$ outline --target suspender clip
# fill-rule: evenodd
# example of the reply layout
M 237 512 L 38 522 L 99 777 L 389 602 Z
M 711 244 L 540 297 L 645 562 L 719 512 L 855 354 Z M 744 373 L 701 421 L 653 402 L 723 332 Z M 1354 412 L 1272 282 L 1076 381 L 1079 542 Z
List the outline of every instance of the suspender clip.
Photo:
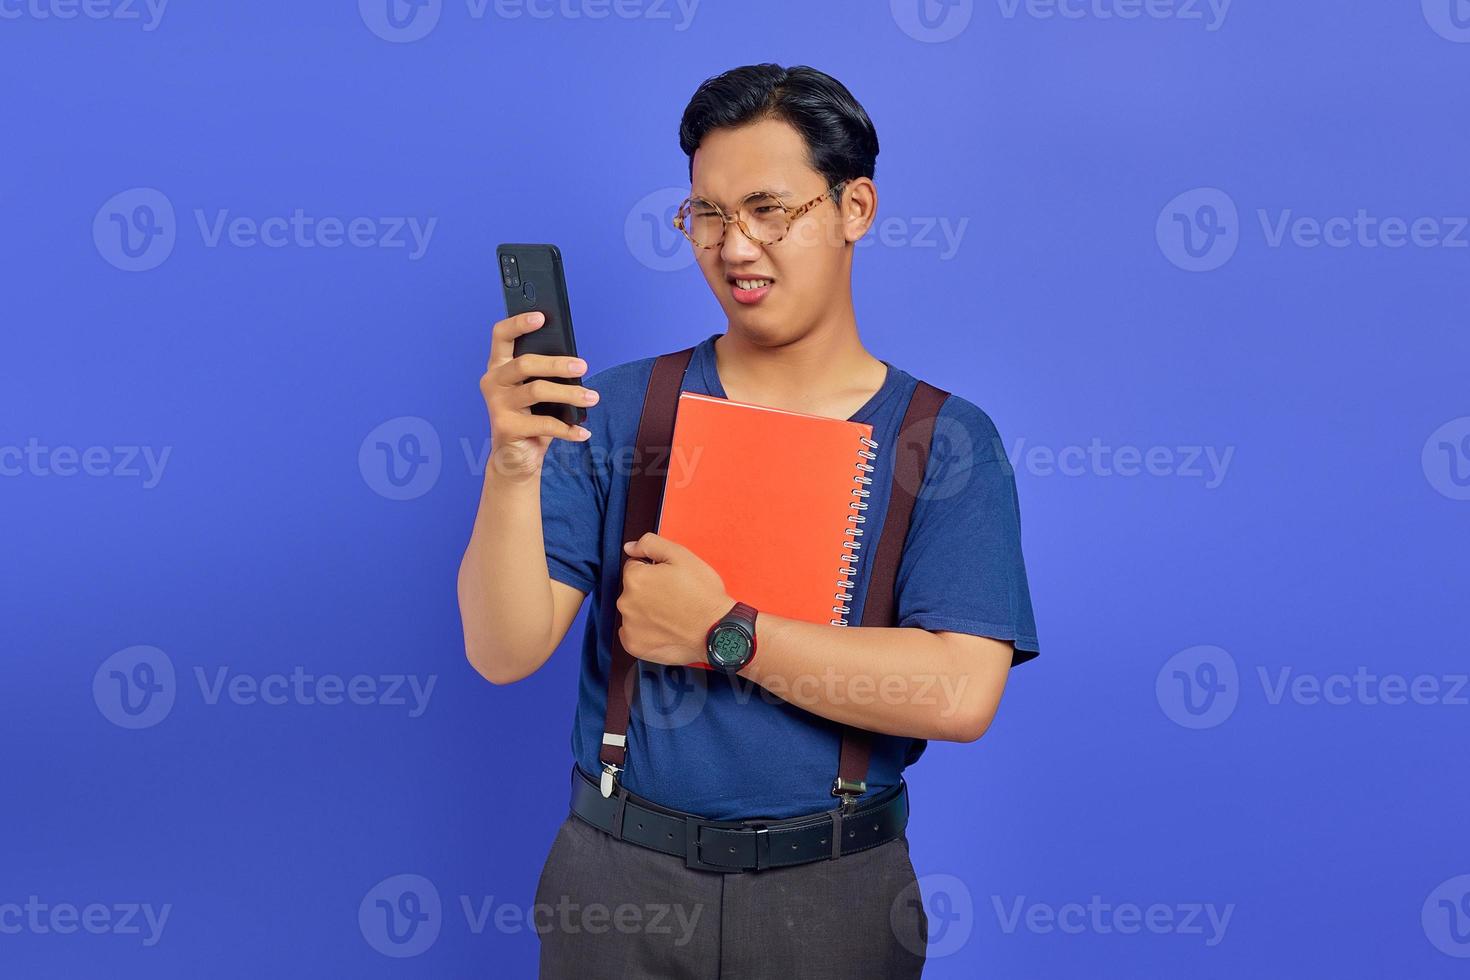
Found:
M 601 794 L 604 798 L 610 798 L 614 790 L 618 774 L 622 768 L 609 763 L 604 763 L 599 786 Z

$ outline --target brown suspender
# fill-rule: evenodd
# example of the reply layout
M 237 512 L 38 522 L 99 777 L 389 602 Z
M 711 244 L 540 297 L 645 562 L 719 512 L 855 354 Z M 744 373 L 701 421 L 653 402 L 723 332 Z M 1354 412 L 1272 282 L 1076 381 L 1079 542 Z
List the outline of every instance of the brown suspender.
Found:
M 921 487 L 936 415 L 948 393 L 919 380 L 899 428 L 889 502 L 865 592 L 862 626 L 895 626 L 895 587 L 897 572 L 915 501 L 915 492 Z M 654 530 L 661 505 L 665 472 L 650 465 L 652 460 L 668 460 L 682 380 L 694 347 L 656 357 L 639 420 L 621 544 Z M 603 797 L 610 797 L 626 761 L 626 735 L 630 714 L 635 659 L 620 644 L 621 614 L 615 611 L 605 726 L 599 757 L 603 769 L 600 786 Z M 848 805 L 865 791 L 871 752 L 870 731 L 843 725 L 838 774 L 830 791 Z M 834 856 L 839 842 L 834 836 Z

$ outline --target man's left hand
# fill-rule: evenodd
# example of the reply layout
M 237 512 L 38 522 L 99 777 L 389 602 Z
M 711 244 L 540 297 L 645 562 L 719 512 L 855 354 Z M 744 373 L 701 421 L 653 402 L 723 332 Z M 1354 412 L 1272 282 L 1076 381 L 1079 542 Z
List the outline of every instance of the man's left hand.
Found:
M 686 547 L 650 531 L 638 539 L 624 544 L 625 561 L 622 573 L 622 590 L 616 605 L 623 618 L 618 637 L 629 654 L 641 660 L 673 666 L 706 662 L 706 636 L 710 627 L 736 603 L 726 592 L 720 574 Z

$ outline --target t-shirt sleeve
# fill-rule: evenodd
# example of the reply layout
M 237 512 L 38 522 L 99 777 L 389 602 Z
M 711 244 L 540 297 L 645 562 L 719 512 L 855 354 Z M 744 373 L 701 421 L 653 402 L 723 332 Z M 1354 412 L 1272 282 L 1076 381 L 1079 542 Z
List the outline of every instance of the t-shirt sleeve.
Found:
M 594 443 L 598 443 L 600 427 L 593 423 L 593 414 L 589 411 L 586 425 L 593 433 L 592 438 L 581 442 L 553 439 L 543 462 L 540 494 L 545 551 L 549 575 L 588 594 L 592 593 L 598 581 L 601 561 L 601 531 L 606 500 L 602 481 L 594 466 Z
M 1014 643 L 1013 667 L 1039 655 L 1039 646 L 1021 544 L 1020 513 L 1014 475 L 994 425 L 983 410 L 951 394 L 937 417 L 923 483 L 918 492 L 896 580 L 898 626 L 969 633 Z

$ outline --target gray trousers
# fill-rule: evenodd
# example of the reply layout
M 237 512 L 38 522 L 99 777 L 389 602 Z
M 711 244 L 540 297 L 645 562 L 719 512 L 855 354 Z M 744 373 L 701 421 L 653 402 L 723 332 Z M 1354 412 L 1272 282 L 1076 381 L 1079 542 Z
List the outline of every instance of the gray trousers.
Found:
M 922 976 L 929 926 L 905 837 L 836 859 L 735 874 L 689 869 L 683 859 L 619 840 L 569 813 L 557 833 L 538 881 L 532 922 L 540 940 L 540 980 L 904 980 Z

